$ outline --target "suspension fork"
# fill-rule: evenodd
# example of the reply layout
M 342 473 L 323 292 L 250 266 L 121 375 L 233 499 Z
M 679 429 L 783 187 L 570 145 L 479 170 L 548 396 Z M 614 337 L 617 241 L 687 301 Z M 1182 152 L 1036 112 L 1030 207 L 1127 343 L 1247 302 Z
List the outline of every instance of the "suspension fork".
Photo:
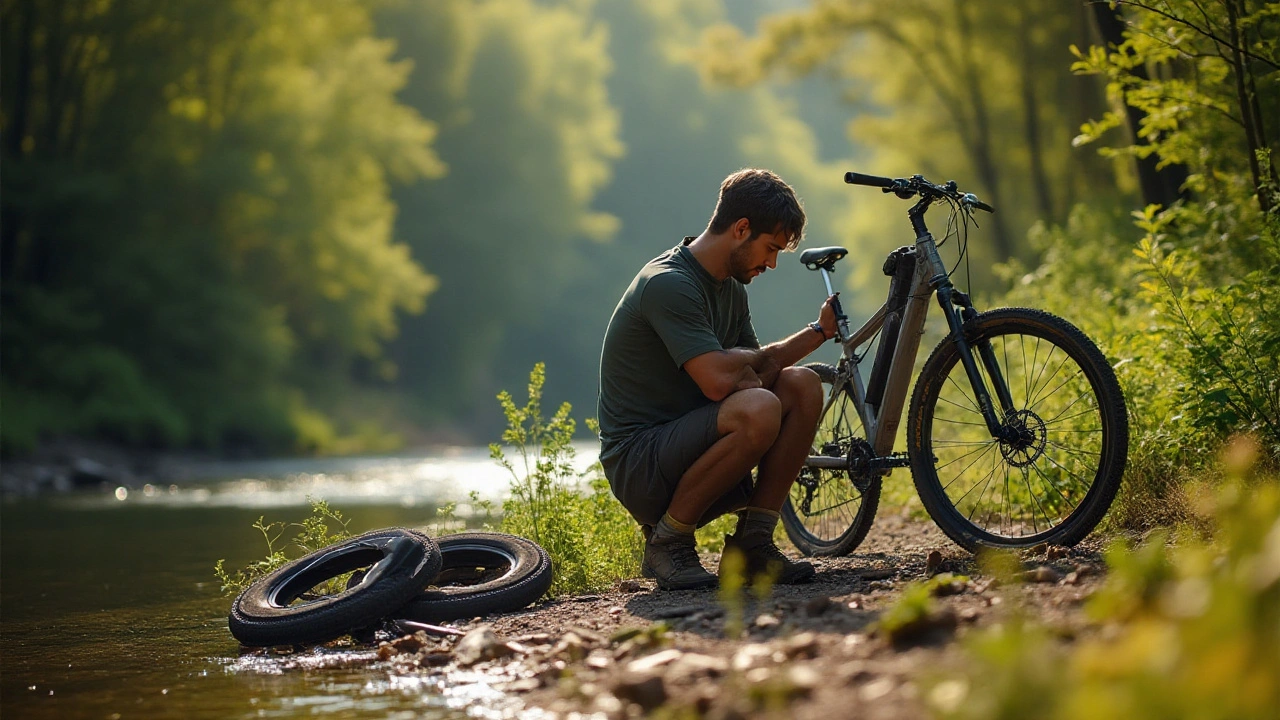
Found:
M 1001 417 L 997 414 L 971 348 L 963 332 L 964 323 L 975 318 L 977 314 L 966 294 L 955 289 L 951 283 L 932 236 L 928 231 L 923 220 L 924 211 L 932 200 L 923 197 L 908 213 L 917 235 L 917 245 L 923 250 L 935 273 L 928 283 L 936 292 L 938 302 L 945 317 L 965 371 L 973 390 L 986 426 L 993 437 L 1003 440 L 1012 438 Z M 977 343 L 978 354 L 988 375 L 991 379 L 1005 417 L 1014 412 L 1012 398 L 989 341 L 984 339 Z

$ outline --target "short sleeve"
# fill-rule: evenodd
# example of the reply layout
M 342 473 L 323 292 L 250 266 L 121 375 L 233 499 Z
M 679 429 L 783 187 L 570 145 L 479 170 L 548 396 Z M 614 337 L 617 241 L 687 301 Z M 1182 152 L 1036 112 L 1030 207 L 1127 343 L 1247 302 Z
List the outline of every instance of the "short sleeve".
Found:
M 681 367 L 689 360 L 705 353 L 724 350 L 710 323 L 706 301 L 695 282 L 677 272 L 666 272 L 654 276 L 648 280 L 642 294 L 640 305 L 640 311 L 664 344 L 668 353 L 677 367 Z

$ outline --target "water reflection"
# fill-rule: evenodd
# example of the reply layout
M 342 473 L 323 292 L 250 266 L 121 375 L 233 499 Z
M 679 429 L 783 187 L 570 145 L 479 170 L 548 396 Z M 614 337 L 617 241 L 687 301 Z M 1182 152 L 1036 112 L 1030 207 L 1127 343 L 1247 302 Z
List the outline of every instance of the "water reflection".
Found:
M 322 651 L 294 656 L 243 658 L 225 625 L 229 600 L 221 596 L 211 569 L 222 557 L 233 568 L 263 557 L 265 546 L 249 525 L 260 515 L 295 523 L 305 517 L 307 496 L 325 499 L 349 517 L 352 532 L 391 526 L 430 526 L 437 504 L 464 498 L 473 489 L 486 499 L 501 500 L 509 478 L 489 460 L 486 449 L 467 449 L 434 456 L 228 463 L 189 468 L 149 487 L 4 503 L 0 525 L 0 599 L 4 620 L 0 628 L 0 716 L 25 718 L 122 717 L 202 719 L 316 717 L 370 718 L 529 717 L 485 682 L 441 686 L 439 676 L 395 676 L 384 664 L 364 665 L 365 650 Z M 592 446 L 583 446 L 579 462 L 584 467 L 594 459 Z

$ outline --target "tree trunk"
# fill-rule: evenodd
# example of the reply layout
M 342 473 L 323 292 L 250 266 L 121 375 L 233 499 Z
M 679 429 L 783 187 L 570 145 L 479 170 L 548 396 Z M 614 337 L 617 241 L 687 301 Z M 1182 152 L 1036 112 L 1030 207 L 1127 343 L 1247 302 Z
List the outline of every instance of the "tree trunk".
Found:
M 1182 196 L 1181 186 L 1186 182 L 1188 172 L 1185 166 L 1180 164 L 1170 164 L 1158 169 L 1160 158 L 1154 153 L 1136 160 L 1138 176 L 1145 204 L 1156 204 L 1167 208 Z M 1125 25 L 1117 10 L 1105 2 L 1088 2 L 1092 8 L 1096 27 L 1104 43 L 1117 51 L 1124 41 Z M 1145 112 L 1125 102 L 1127 123 L 1135 145 L 1144 145 L 1148 144 L 1138 133 L 1146 116 Z M 1145 67 L 1135 67 L 1132 73 L 1144 81 L 1150 79 Z
M 1234 74 L 1237 97 L 1240 106 L 1246 139 L 1249 165 L 1260 208 L 1265 213 L 1271 209 L 1271 197 L 1266 191 L 1258 156 L 1258 150 L 1263 147 L 1259 140 L 1260 118 L 1256 97 L 1249 91 L 1248 70 L 1246 61 L 1240 48 L 1242 41 L 1239 24 L 1239 9 L 1235 0 L 1228 0 L 1224 3 L 1229 21 L 1230 39 L 1233 47 L 1230 51 L 1229 62 Z
M 17 163 L 23 155 L 23 147 L 30 111 L 30 97 L 32 70 L 32 40 L 34 32 L 35 14 L 34 0 L 27 0 L 19 4 L 20 19 L 17 24 L 18 32 L 12 105 L 7 110 L 9 124 L 8 135 L 4 144 L 5 163 Z M 24 221 L 20 209 L 8 204 L 5 208 L 5 216 L 0 224 L 0 276 L 8 282 L 17 277 L 18 246 Z
M 1036 65 L 1034 61 L 1034 50 L 1030 39 L 1031 31 L 1034 21 L 1028 17 L 1029 11 L 1024 8 L 1019 11 L 1018 47 L 1021 61 L 1019 69 L 1024 122 L 1024 133 L 1029 155 L 1031 177 L 1040 216 L 1045 222 L 1053 223 L 1058 221 L 1054 211 L 1052 193 L 1044 167 L 1038 98 L 1036 93 L 1034 71 Z
M 956 0 L 956 13 L 960 35 L 960 43 L 964 76 L 970 91 L 970 100 L 973 110 L 973 160 L 980 179 L 990 197 L 990 203 L 998 210 L 1009 210 L 1004 205 L 999 180 L 999 173 L 991 150 L 990 124 L 980 76 L 972 55 L 973 39 L 971 26 L 962 0 Z M 998 212 L 992 217 L 995 248 L 998 258 L 1005 259 L 1012 257 L 1014 253 L 1014 244 L 1004 215 Z

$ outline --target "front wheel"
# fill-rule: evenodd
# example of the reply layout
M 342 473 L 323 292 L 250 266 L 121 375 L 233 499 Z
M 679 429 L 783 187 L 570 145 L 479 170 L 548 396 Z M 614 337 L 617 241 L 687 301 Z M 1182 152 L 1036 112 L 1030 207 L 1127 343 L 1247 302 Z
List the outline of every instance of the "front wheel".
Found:
M 855 478 L 847 471 L 804 466 L 781 510 L 783 527 L 792 543 L 805 555 L 834 556 L 847 555 L 865 539 L 875 517 L 881 488 L 881 478 L 867 473 Z M 860 453 L 867 459 L 874 455 L 866 441 L 854 399 L 846 386 L 837 388 L 833 397 L 831 389 L 838 380 L 836 369 L 830 365 L 814 363 L 805 366 L 818 373 L 830 400 L 819 423 L 811 454 L 845 458 Z
M 908 449 L 916 488 L 928 514 L 953 541 L 972 552 L 981 546 L 1020 548 L 1044 543 L 1074 546 L 1102 520 L 1118 490 L 1127 457 L 1128 427 L 1123 395 L 1111 367 L 1093 342 L 1067 321 L 1042 311 L 1009 307 L 984 313 L 964 325 L 965 336 L 1001 422 L 1003 438 L 992 438 L 953 340 L 940 342 L 922 369 L 912 397 L 908 423 Z M 1012 408 L 1001 407 L 995 383 L 1004 382 Z

